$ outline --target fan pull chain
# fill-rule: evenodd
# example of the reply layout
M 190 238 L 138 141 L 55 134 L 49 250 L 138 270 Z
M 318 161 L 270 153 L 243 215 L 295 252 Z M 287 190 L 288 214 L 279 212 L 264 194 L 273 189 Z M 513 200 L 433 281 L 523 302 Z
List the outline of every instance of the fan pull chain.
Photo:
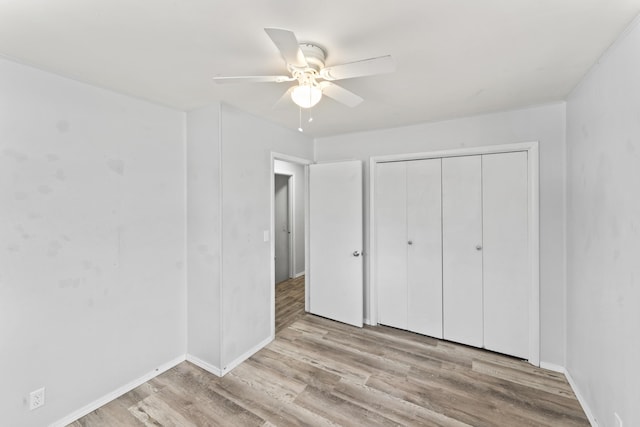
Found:
M 302 126 L 302 109 L 303 108 L 299 107 L 299 124 L 298 131 L 300 132 L 304 132 L 304 130 Z M 313 121 L 312 113 L 310 107 L 308 110 L 308 116 L 307 123 L 312 123 Z

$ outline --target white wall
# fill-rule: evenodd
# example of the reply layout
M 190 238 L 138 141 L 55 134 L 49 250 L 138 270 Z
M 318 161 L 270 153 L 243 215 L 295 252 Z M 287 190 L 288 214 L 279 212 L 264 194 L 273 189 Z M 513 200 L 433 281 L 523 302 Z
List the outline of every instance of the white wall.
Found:
M 304 166 L 302 165 L 275 159 L 274 164 L 274 172 L 292 176 L 292 180 L 294 188 L 294 206 L 293 210 L 294 214 L 293 234 L 294 234 L 294 250 L 295 264 L 294 269 L 295 277 L 304 274 L 305 270 L 305 227 L 304 222 L 305 192 L 306 186 L 305 179 Z
M 220 140 L 219 136 L 220 120 L 220 104 L 216 103 L 210 106 L 189 112 L 187 116 L 187 228 L 188 240 L 187 247 L 188 269 L 188 352 L 190 360 L 197 358 L 198 362 L 218 367 L 220 366 L 220 327 L 221 323 L 220 288 L 221 273 L 220 268 Z
M 565 105 L 561 103 L 512 111 L 426 124 L 316 139 L 316 153 L 318 162 L 345 159 L 358 159 L 365 162 L 365 245 L 368 249 L 369 217 L 368 161 L 371 156 L 424 152 L 466 147 L 472 147 L 535 141 L 539 141 L 540 163 L 540 234 L 541 361 L 564 367 L 565 319 L 565 266 L 564 217 L 565 197 L 564 193 L 565 163 Z M 368 282 L 365 287 L 365 302 L 368 297 Z M 365 316 L 369 316 L 367 307 L 365 303 Z M 365 274 L 369 270 L 365 264 Z
M 271 338 L 271 273 L 272 263 L 270 242 L 264 242 L 263 233 L 271 228 L 271 201 L 272 197 L 271 152 L 275 152 L 312 160 L 313 152 L 313 141 L 304 134 L 286 129 L 250 115 L 223 104 L 221 114 L 222 172 L 222 346 L 221 367 L 224 369 Z
M 0 321 L 0 424 L 10 426 L 44 426 L 64 417 L 91 402 L 185 354 L 185 300 L 184 199 L 185 193 L 184 114 L 0 59 Z M 30 413 L 26 405 L 29 391 L 46 386 L 46 405 Z
M 567 105 L 568 213 L 567 221 L 568 260 L 567 367 L 578 389 L 600 426 L 615 426 L 614 412 L 618 413 L 626 426 L 640 426 L 640 287 L 640 58 L 640 26 L 637 19 L 629 33 L 620 38 L 569 97 Z
M 223 374 L 271 339 L 271 290 L 272 272 L 271 241 L 264 242 L 264 231 L 270 231 L 272 190 L 271 161 L 272 152 L 312 160 L 314 143 L 306 135 L 285 129 L 225 105 L 216 104 L 208 107 L 192 111 L 187 114 L 188 191 L 188 313 L 188 359 L 217 374 Z M 300 237 L 304 243 L 304 216 L 302 214 Z M 304 266 L 304 250 L 300 257 Z

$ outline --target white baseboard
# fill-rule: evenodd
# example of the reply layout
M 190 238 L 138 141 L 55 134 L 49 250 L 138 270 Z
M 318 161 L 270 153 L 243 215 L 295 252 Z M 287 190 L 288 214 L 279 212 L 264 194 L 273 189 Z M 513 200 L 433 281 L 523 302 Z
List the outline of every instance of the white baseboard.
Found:
M 305 271 L 301 271 L 303 272 L 297 273 L 293 276 L 295 277 L 293 278 L 298 278 L 305 275 Z
M 51 424 L 50 427 L 63 427 L 68 425 L 106 404 L 128 392 L 177 365 L 185 360 L 185 356 L 183 355 L 156 368 L 152 371 L 126 384 L 98 399 L 92 402 L 80 409 L 75 411 L 67 416 Z
M 579 402 L 592 427 L 598 427 L 598 424 L 591 410 L 572 377 L 568 370 L 564 367 L 554 364 L 541 361 L 540 366 L 541 368 L 546 369 L 564 374 Z
M 598 427 L 598 423 L 596 419 L 586 401 L 582 395 L 580 391 L 568 370 L 565 369 L 564 373 L 572 389 L 583 409 L 592 427 Z
M 186 360 L 203 369 L 219 377 L 222 377 L 261 349 L 270 343 L 275 337 L 272 335 L 262 342 L 252 348 L 231 362 L 227 364 L 224 368 L 220 368 L 189 354 L 186 355 Z
M 191 363 L 221 378 L 223 374 L 220 368 L 202 360 L 192 355 L 188 354 L 186 356 L 186 360 Z
M 266 339 L 243 354 L 222 368 L 220 376 L 223 376 L 237 366 L 267 345 L 274 339 L 273 334 Z
M 128 392 L 186 360 L 215 375 L 221 377 L 250 357 L 275 339 L 272 335 L 221 369 L 198 358 L 192 355 L 188 354 L 180 356 L 171 361 L 165 363 L 144 375 L 124 385 L 53 423 L 48 427 L 63 427 L 68 425 Z
M 564 374 L 566 375 L 566 370 L 563 366 L 546 362 L 542 361 L 540 361 L 540 366 L 541 368 Z

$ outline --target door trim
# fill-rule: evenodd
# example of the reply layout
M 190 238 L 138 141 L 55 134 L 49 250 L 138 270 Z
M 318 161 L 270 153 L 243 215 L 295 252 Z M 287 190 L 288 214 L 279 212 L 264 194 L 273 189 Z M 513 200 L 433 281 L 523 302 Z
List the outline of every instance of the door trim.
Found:
M 374 325 L 378 323 L 378 310 L 377 287 L 375 272 L 375 185 L 376 167 L 378 163 L 449 157 L 490 154 L 524 151 L 528 152 L 528 189 L 529 207 L 528 226 L 530 278 L 529 295 L 529 351 L 528 362 L 536 366 L 540 366 L 540 334 L 539 247 L 539 141 L 517 143 L 435 151 L 429 152 L 376 156 L 370 157 L 369 170 L 369 254 L 367 290 L 368 289 L 368 315 L 367 323 Z

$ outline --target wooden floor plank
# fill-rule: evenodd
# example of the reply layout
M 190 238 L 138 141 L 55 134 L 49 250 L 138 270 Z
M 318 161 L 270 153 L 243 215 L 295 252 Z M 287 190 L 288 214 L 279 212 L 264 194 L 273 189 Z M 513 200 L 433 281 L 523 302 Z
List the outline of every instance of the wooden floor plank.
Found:
M 317 388 L 330 390 L 337 385 L 341 378 L 339 375 L 327 371 L 306 363 L 295 360 L 282 358 L 279 353 L 275 352 L 266 347 L 251 358 L 261 364 L 279 372 L 282 377 L 289 376 L 298 380 L 306 384 Z
M 571 389 L 567 386 L 566 382 L 559 382 L 554 378 L 550 380 L 549 378 L 533 371 L 524 371 L 519 369 L 499 365 L 495 363 L 484 361 L 474 361 L 472 367 L 473 372 L 482 373 L 511 382 L 523 385 L 528 387 L 551 392 L 564 397 L 575 397 Z
M 358 328 L 304 313 L 304 277 L 280 283 L 276 288 L 276 339 L 221 379 L 186 361 L 71 424 L 75 427 L 154 426 L 259 426 L 271 427 L 318 426 L 450 426 L 454 427 L 589 426 L 587 420 L 564 375 L 535 367 L 521 360 L 486 351 L 384 326 Z
M 376 412 L 387 417 L 395 422 L 399 425 L 414 425 L 435 426 L 444 425 L 462 427 L 470 426 L 469 425 L 427 408 L 393 396 L 370 387 L 366 385 L 358 385 L 345 382 L 341 382 L 335 390 L 334 393 L 342 398 L 358 404 L 363 405 L 368 409 Z
M 170 426 L 197 427 L 194 421 L 188 419 L 181 415 L 179 411 L 175 410 L 176 405 L 161 399 L 155 395 L 146 398 L 129 408 L 130 413 L 147 427 Z
M 152 380 L 153 384 L 159 386 L 158 396 L 173 404 L 174 410 L 194 421 L 196 425 L 220 425 L 230 419 L 236 420 L 237 425 L 260 425 L 265 421 L 251 411 L 222 395 L 214 388 L 210 387 L 210 374 L 205 371 L 190 364 L 184 363 Z
M 326 417 L 338 425 L 347 426 L 356 425 L 372 427 L 377 426 L 398 426 L 392 420 L 373 411 L 368 410 L 365 405 L 361 405 L 342 398 L 338 394 L 317 389 L 313 387 L 307 387 L 296 399 L 295 404 L 299 406 L 304 407 L 317 414 Z M 331 411 L 326 409 L 331 407 Z
M 305 275 L 276 284 L 276 299 L 275 306 L 276 316 L 275 325 L 276 331 L 281 330 L 293 323 L 304 315 L 305 293 Z

